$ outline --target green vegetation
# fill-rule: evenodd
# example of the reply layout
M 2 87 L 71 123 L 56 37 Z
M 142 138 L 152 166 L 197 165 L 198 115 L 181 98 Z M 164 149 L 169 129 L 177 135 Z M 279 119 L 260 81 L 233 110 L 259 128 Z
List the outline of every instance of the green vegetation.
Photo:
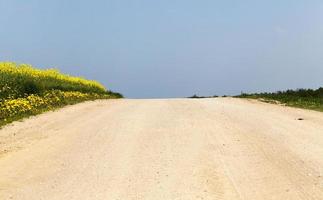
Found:
M 244 98 L 248 98 L 259 99 L 266 102 L 273 103 L 280 103 L 289 106 L 295 107 L 315 110 L 319 111 L 323 111 L 323 88 L 320 88 L 315 90 L 311 89 L 300 89 L 294 90 L 280 91 L 272 93 L 262 93 L 248 94 L 244 94 L 244 93 L 236 97 Z
M 27 116 L 38 114 L 50 110 L 61 107 L 65 105 L 73 104 L 88 100 L 115 98 L 122 98 L 121 94 L 106 90 L 104 86 L 97 82 L 88 80 L 82 78 L 69 76 L 61 73 L 57 70 L 53 69 L 45 70 L 36 69 L 29 65 L 18 65 L 14 63 L 2 62 L 4 63 L 0 63 L 0 126 Z

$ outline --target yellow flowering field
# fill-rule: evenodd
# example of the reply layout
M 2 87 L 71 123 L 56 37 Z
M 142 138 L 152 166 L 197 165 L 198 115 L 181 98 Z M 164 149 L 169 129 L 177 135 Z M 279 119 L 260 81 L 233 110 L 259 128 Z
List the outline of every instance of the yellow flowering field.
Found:
M 15 120 L 28 116 L 38 114 L 45 111 L 54 109 L 65 105 L 72 104 L 88 100 L 112 98 L 122 98 L 121 94 L 106 90 L 104 86 L 97 82 L 78 77 L 74 77 L 60 73 L 60 72 L 54 69 L 44 70 L 36 69 L 29 65 L 18 65 L 14 63 L 6 62 L 0 62 L 0 126 Z
M 33 94 L 23 98 L 11 99 L 7 99 L 0 102 L 0 120 L 7 122 L 10 120 L 20 116 L 25 116 L 37 114 L 47 110 L 51 110 L 55 108 L 60 107 L 64 105 L 73 104 L 84 101 L 89 100 L 101 99 L 106 98 L 111 98 L 112 96 L 93 93 L 85 93 L 69 91 L 67 92 L 57 90 L 53 90 L 45 93 L 43 96 L 35 95 Z
M 106 89 L 103 85 L 95 81 L 87 80 L 83 78 L 70 76 L 62 73 L 55 69 L 51 69 L 43 70 L 34 68 L 30 65 L 22 64 L 17 64 L 9 62 L 0 62 L 0 98 L 15 97 L 20 97 L 26 94 L 40 93 L 44 91 L 54 89 L 64 91 L 77 91 L 87 93 L 87 92 L 98 93 L 105 93 Z

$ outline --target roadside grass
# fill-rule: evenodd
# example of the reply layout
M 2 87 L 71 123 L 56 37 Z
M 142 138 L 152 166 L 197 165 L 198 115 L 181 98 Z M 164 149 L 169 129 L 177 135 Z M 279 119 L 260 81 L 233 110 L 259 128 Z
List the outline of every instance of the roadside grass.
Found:
M 315 90 L 311 89 L 302 89 L 292 90 L 280 91 L 272 93 L 260 93 L 248 94 L 244 93 L 240 95 L 236 96 L 236 97 L 240 98 L 244 98 L 257 99 L 264 102 L 278 104 L 282 104 L 287 106 L 300 108 L 314 110 L 323 112 L 323 88 L 320 88 Z
M 0 127 L 4 125 L 21 119 L 30 116 L 39 114 L 46 111 L 53 110 L 65 106 L 91 100 L 102 99 L 123 98 L 122 94 L 113 92 L 106 89 L 104 86 L 97 82 L 84 79 L 85 78 L 75 77 L 63 74 L 56 70 L 42 70 L 34 68 L 29 65 L 18 65 L 14 63 L 4 62 L 6 63 L 0 63 Z

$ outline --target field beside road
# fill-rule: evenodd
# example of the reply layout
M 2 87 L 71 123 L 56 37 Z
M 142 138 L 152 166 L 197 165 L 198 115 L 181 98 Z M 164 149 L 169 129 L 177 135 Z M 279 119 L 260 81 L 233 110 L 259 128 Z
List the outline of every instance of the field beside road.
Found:
M 96 81 L 85 79 L 81 77 L 77 77 L 64 74 L 55 69 L 38 69 L 26 64 L 19 64 L 8 62 L 0 62 L 0 127 L 4 125 L 26 117 L 39 114 L 43 112 L 56 109 L 64 106 L 78 103 L 90 100 L 119 98 L 123 98 L 121 94 L 107 90 L 103 85 Z
M 323 87 L 316 89 L 301 89 L 281 91 L 274 92 L 268 93 L 269 92 L 261 93 L 252 93 L 250 94 L 246 93 L 242 93 L 241 95 L 235 96 L 238 97 L 243 98 L 256 99 L 260 100 L 264 102 L 279 104 L 282 104 L 288 106 L 294 107 L 314 110 L 323 112 Z
M 99 199 L 124 200 L 130 199 L 177 200 L 207 199 L 230 200 L 273 200 L 323 200 L 323 113 L 319 112 L 263 103 L 253 100 L 229 98 L 216 98 L 214 99 L 158 99 L 136 100 L 126 99 L 100 100 L 69 106 L 53 112 L 49 112 L 6 126 L 0 130 L 0 199 L 28 200 L 32 199 L 61 200 Z

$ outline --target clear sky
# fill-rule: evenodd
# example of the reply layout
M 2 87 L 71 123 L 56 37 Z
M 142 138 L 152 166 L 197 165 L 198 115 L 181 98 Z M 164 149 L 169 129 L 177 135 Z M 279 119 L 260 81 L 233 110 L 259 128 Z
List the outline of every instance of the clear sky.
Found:
M 110 89 L 123 93 L 128 98 L 185 97 L 195 94 L 204 95 L 238 94 L 242 91 L 247 92 L 272 91 L 290 88 L 315 88 L 323 86 L 323 0 L 90 0 L 57 0 L 53 1 L 35 0 L 0 0 L 0 60 L 31 64 L 41 68 L 55 67 L 66 73 L 82 76 L 100 81 Z

